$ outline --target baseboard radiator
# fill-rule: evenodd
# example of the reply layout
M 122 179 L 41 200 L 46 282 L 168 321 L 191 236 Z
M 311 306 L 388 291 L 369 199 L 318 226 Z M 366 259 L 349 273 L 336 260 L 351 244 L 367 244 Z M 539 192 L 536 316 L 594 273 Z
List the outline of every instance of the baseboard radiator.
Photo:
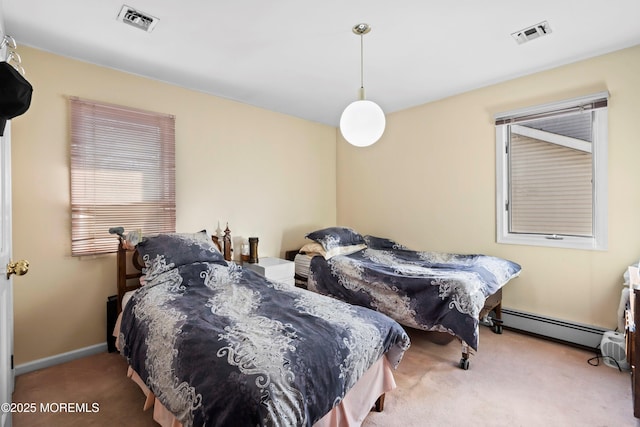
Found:
M 539 315 L 511 309 L 503 308 L 502 313 L 503 327 L 529 333 L 543 337 L 549 338 L 591 349 L 596 349 L 600 344 L 603 334 L 608 330 L 602 328 Z

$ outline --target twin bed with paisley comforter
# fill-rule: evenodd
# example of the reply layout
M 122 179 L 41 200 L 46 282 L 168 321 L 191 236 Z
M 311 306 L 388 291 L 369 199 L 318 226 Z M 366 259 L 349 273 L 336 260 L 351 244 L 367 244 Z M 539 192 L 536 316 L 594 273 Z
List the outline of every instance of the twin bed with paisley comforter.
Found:
M 477 351 L 478 347 L 480 321 L 488 311 L 495 308 L 499 311 L 503 286 L 521 273 L 521 266 L 506 259 L 480 254 L 469 255 L 419 251 L 412 250 L 390 239 L 372 236 L 363 236 L 348 227 L 330 227 L 309 233 L 306 237 L 313 241 L 301 248 L 295 259 L 306 258 L 305 262 L 296 261 L 296 265 L 308 265 L 306 286 L 310 290 L 358 305 L 371 308 L 386 314 L 406 326 L 427 331 L 443 332 L 460 339 L 463 348 L 460 367 L 466 370 L 469 366 L 469 347 Z M 501 333 L 501 323 L 497 323 L 494 331 Z
M 269 280 L 233 263 L 227 263 L 205 232 L 190 234 L 167 234 L 143 238 L 136 249 L 144 264 L 140 288 L 127 294 L 116 330 L 118 348 L 129 364 L 129 374 L 147 395 L 147 406 L 154 406 L 154 417 L 161 425 L 206 426 L 287 426 L 359 425 L 378 397 L 395 387 L 392 374 L 409 345 L 408 335 L 397 322 L 379 312 Z M 135 277 L 123 265 L 125 246 L 122 238 L 119 255 L 119 284 Z M 119 297 L 124 298 L 123 289 L 119 286 Z

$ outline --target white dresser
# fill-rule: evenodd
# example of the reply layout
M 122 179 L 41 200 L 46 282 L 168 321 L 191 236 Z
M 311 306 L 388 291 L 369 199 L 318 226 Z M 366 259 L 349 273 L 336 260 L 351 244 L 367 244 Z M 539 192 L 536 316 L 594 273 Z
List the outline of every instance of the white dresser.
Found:
M 271 280 L 284 283 L 291 286 L 295 286 L 294 278 L 295 270 L 295 262 L 273 257 L 260 257 L 258 263 L 252 263 L 244 262 L 242 266 L 245 268 L 252 270 Z

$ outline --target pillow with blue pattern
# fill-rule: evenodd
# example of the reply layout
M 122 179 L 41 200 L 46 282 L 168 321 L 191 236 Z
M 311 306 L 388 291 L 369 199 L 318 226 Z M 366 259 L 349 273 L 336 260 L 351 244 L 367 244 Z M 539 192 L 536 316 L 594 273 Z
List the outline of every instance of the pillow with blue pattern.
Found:
M 206 231 L 206 229 L 196 233 L 174 233 L 145 236 L 136 247 L 145 265 L 143 272 L 147 281 L 161 273 L 180 266 L 197 262 L 209 262 L 227 265 L 222 254 L 214 244 Z
M 366 248 L 366 244 L 364 238 L 353 229 L 346 227 L 329 227 L 323 229 L 317 230 L 306 235 L 305 237 L 318 243 L 324 248 L 325 253 L 324 255 L 325 259 L 329 259 L 337 255 L 348 255 Z

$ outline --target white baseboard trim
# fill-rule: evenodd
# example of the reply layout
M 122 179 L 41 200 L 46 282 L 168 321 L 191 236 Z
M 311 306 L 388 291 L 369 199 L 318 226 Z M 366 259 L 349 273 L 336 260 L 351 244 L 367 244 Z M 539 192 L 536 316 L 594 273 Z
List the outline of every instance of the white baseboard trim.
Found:
M 600 344 L 603 334 L 608 330 L 599 327 L 548 317 L 507 308 L 502 308 L 502 318 L 504 327 L 519 330 L 581 346 L 587 348 L 596 349 Z
M 71 361 L 80 358 L 108 351 L 107 342 L 82 348 L 68 352 L 44 358 L 18 365 L 15 368 L 15 374 L 16 376 L 33 371 L 49 367 Z

